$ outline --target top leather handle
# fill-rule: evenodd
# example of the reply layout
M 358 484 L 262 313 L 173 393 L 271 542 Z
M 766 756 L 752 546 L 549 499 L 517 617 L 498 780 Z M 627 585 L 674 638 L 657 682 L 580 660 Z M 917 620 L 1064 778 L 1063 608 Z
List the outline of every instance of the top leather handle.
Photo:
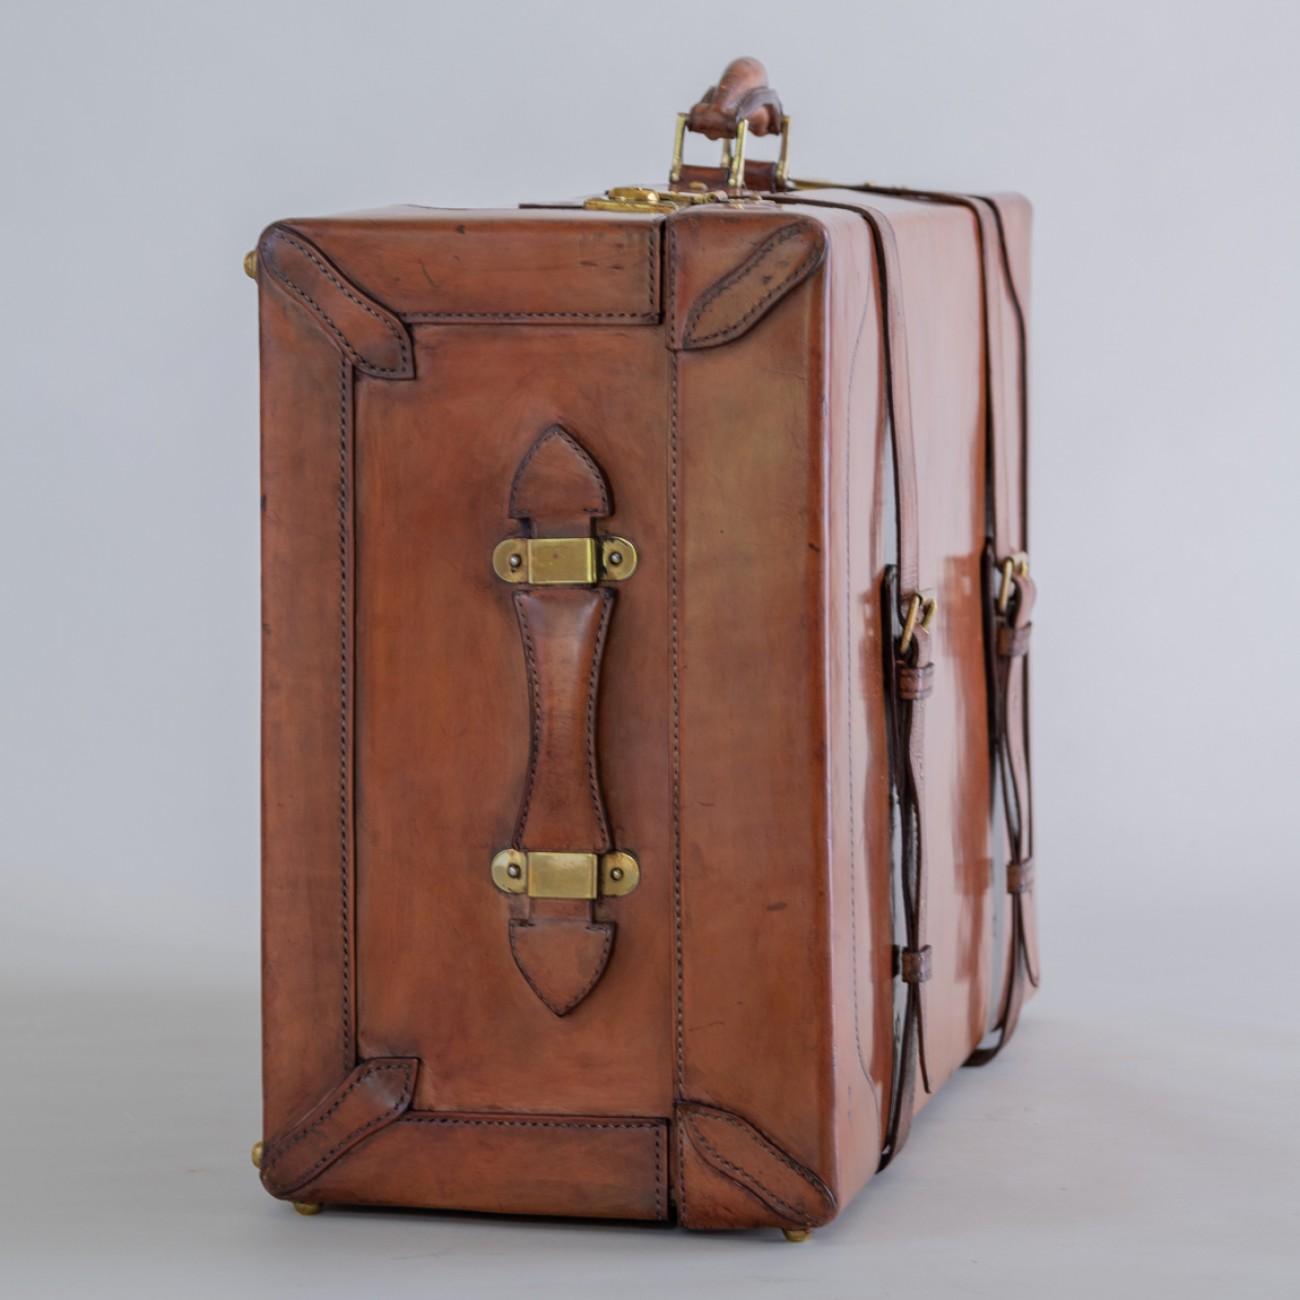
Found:
M 686 129 L 713 139 L 734 137 L 742 120 L 747 122 L 749 131 L 756 135 L 781 134 L 783 111 L 778 94 L 767 84 L 767 72 L 762 62 L 753 57 L 741 57 L 728 64 L 717 85 L 708 88 L 687 115 Z

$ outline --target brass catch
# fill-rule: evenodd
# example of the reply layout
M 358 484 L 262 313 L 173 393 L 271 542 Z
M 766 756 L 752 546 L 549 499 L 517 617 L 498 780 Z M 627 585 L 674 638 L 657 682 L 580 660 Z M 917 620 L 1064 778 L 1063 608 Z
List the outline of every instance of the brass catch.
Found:
M 633 891 L 639 882 L 639 865 L 632 853 L 612 852 L 601 855 L 576 852 L 547 852 L 506 849 L 495 854 L 491 864 L 491 877 L 497 888 L 508 894 L 523 894 L 535 898 L 593 900 L 599 897 L 621 897 Z
M 671 212 L 681 207 L 705 203 L 724 202 L 728 196 L 722 191 L 711 191 L 703 189 L 686 191 L 664 190 L 638 186 L 621 186 L 609 189 L 604 197 L 589 198 L 583 203 L 586 209 L 625 212 Z
M 598 539 L 591 537 L 554 538 L 506 538 L 495 547 L 492 559 L 494 571 L 503 581 L 516 584 L 545 585 L 593 585 L 602 581 L 623 581 L 635 573 L 638 557 L 635 546 L 626 538 L 607 536 Z

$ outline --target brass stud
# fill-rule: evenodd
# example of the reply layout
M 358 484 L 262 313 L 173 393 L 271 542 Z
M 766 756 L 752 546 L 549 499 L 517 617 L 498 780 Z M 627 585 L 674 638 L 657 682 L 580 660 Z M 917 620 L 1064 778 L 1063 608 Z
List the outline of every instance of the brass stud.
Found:
M 256 280 L 258 276 L 258 255 L 255 249 L 246 253 L 243 259 L 243 269 L 245 274 L 250 278 Z
M 522 874 L 522 869 L 519 864 L 515 862 L 510 862 L 506 870 L 508 876 L 513 879 L 519 879 Z
M 794 1243 L 800 1243 L 808 1241 L 812 1234 L 812 1230 L 805 1228 L 788 1228 L 783 1230 L 783 1234 L 787 1242 Z
M 522 566 L 523 560 L 521 555 L 517 553 L 510 555 L 508 561 L 508 565 L 511 570 L 519 570 Z
M 612 567 L 619 567 L 623 562 L 623 556 L 621 552 L 617 551 L 613 551 L 609 554 L 607 562 Z
M 322 1209 L 322 1205 L 318 1203 L 295 1202 L 291 1203 L 295 1211 L 299 1214 L 305 1216 L 311 1216 L 319 1213 Z
M 624 876 L 624 870 L 620 867 L 613 867 L 609 873 L 611 879 L 615 881 L 621 881 Z
M 264 1147 L 264 1143 L 259 1140 L 252 1145 L 251 1152 L 251 1160 L 254 1167 L 260 1169 L 262 1162 Z

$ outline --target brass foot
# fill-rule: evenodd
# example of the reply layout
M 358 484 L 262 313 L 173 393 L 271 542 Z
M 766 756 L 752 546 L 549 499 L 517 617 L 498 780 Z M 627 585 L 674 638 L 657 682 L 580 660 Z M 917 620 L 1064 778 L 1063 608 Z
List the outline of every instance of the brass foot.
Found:
M 322 1205 L 318 1203 L 293 1202 L 293 1208 L 299 1214 L 305 1216 L 309 1216 L 317 1214 L 321 1211 Z
M 251 1151 L 251 1160 L 254 1167 L 260 1169 L 262 1161 L 264 1146 L 263 1142 L 259 1140 L 253 1144 Z
M 244 273 L 250 278 L 256 280 L 258 277 L 258 259 L 256 250 L 251 250 L 244 256 L 243 263 Z
M 783 1230 L 783 1234 L 787 1242 L 794 1243 L 800 1243 L 808 1241 L 812 1234 L 812 1230 L 805 1228 L 791 1228 Z

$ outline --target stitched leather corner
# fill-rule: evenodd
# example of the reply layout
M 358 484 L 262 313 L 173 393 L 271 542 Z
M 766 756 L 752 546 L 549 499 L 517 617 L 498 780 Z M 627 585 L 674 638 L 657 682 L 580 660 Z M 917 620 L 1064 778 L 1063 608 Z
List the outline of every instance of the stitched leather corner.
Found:
M 377 378 L 406 379 L 414 376 L 413 349 L 408 329 L 395 315 L 352 283 L 311 242 L 284 226 L 272 226 L 259 243 L 258 266 L 270 282 L 311 313 L 319 325 L 358 369 Z
M 765 239 L 745 260 L 704 291 L 688 311 L 682 332 L 681 349 L 688 350 L 720 346 L 746 333 L 786 295 L 804 281 L 822 264 L 826 254 L 826 237 L 820 225 L 808 220 L 799 220 L 781 227 Z
M 693 1102 L 682 1102 L 676 1108 L 676 1121 L 696 1152 L 708 1165 L 751 1195 L 790 1227 L 814 1227 L 831 1220 L 837 1209 L 836 1197 L 822 1179 L 790 1156 L 747 1121 L 724 1109 Z
M 260 1171 L 261 1180 L 268 1191 L 278 1197 L 286 1196 L 322 1174 L 342 1155 L 401 1116 L 411 1106 L 419 1062 L 414 1058 L 378 1058 L 361 1063 L 311 1110 L 302 1120 L 267 1143 Z

